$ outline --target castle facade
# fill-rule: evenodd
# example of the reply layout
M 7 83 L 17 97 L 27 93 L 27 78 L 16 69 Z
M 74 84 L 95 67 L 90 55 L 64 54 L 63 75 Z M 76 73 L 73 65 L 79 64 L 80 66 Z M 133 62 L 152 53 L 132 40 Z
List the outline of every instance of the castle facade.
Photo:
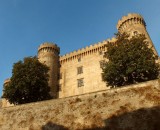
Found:
M 107 87 L 106 84 L 102 79 L 101 72 L 102 74 L 103 61 L 105 60 L 103 56 L 104 52 L 107 51 L 105 45 L 109 43 L 109 42 L 113 42 L 117 39 L 113 38 L 105 40 L 101 42 L 97 43 L 67 54 L 60 56 L 60 49 L 56 44 L 50 43 L 44 43 L 39 46 L 38 51 L 38 58 L 40 62 L 45 64 L 50 68 L 49 73 L 49 85 L 51 89 L 51 95 L 55 98 L 62 98 L 67 97 L 84 94 L 94 92 L 110 89 L 110 87 Z M 118 32 L 122 33 L 125 32 L 130 34 L 130 36 L 131 36 L 139 34 L 145 34 L 146 37 L 150 47 L 152 47 L 153 51 L 157 56 L 158 54 L 156 50 L 146 29 L 146 24 L 142 16 L 138 14 L 132 13 L 134 14 L 128 14 L 127 16 L 123 16 L 121 20 L 118 21 L 117 28 Z M 9 106 L 9 105 L 6 100 L 2 100 L 2 107 L 4 107 Z M 8 78 L 4 83 L 4 85 L 9 82 Z
M 101 76 L 104 58 L 103 55 L 106 50 L 106 49 L 105 45 L 109 42 L 114 42 L 116 38 L 111 38 L 113 39 L 108 39 L 85 48 L 83 48 L 65 55 L 59 57 L 60 49 L 56 44 L 48 43 L 41 44 L 38 49 L 38 55 L 39 61 L 47 65 L 50 69 L 49 74 L 50 78 L 49 79 L 49 85 L 51 88 L 51 94 L 56 98 L 61 98 L 66 97 L 83 94 L 93 92 L 109 89 L 110 88 L 106 86 L 106 83 L 102 81 L 102 76 Z M 146 24 L 142 16 L 138 14 L 129 14 L 126 16 L 122 17 L 122 19 L 118 21 L 117 28 L 118 32 L 122 33 L 125 32 L 129 33 L 131 36 L 139 34 L 145 34 L 146 37 L 149 43 L 150 47 L 152 47 L 154 52 L 158 55 L 156 50 L 154 46 L 146 29 Z

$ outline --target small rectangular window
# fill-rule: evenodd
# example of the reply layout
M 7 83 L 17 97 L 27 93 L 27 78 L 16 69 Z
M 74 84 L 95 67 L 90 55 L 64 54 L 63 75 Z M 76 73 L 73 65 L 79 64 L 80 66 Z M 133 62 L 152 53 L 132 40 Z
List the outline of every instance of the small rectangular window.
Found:
M 78 62 L 82 61 L 81 60 L 81 58 L 78 58 Z
M 82 67 L 77 67 L 77 74 L 79 74 L 83 73 L 83 67 L 81 66 Z
M 105 66 L 105 61 L 103 60 L 99 62 L 100 64 L 100 68 L 104 68 Z
M 101 77 L 102 81 L 104 81 L 103 74 L 104 73 L 101 73 Z
M 59 84 L 57 90 L 58 91 L 62 91 L 62 86 L 63 85 Z
M 61 67 L 61 63 L 59 61 L 58 63 L 59 69 Z
M 77 86 L 80 87 L 84 86 L 84 82 L 82 77 L 81 79 L 77 79 Z
M 102 55 L 104 53 L 101 51 L 99 51 L 99 55 Z
M 62 73 L 58 73 L 57 78 L 58 76 L 58 80 L 62 79 Z
M 61 72 L 59 78 L 62 79 L 62 74 Z

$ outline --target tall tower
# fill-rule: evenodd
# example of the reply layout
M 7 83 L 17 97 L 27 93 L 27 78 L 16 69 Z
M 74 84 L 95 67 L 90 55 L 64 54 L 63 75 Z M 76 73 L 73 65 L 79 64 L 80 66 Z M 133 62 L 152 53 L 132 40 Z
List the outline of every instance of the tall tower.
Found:
M 117 28 L 120 33 L 126 32 L 130 34 L 132 36 L 138 34 L 145 34 L 146 37 L 149 43 L 149 47 L 152 47 L 153 50 L 156 55 L 158 55 L 158 54 L 155 48 L 149 35 L 146 29 L 146 24 L 143 18 L 140 14 L 138 14 L 132 13 L 134 14 L 128 14 L 127 16 L 123 16 L 121 20 L 118 21 Z
M 55 98 L 57 98 L 58 83 L 59 67 L 59 57 L 60 49 L 56 44 L 48 43 L 44 43 L 40 45 L 38 49 L 38 58 L 40 62 L 46 64 L 49 68 L 49 80 L 48 82 L 51 89 L 51 90 L 50 94 Z

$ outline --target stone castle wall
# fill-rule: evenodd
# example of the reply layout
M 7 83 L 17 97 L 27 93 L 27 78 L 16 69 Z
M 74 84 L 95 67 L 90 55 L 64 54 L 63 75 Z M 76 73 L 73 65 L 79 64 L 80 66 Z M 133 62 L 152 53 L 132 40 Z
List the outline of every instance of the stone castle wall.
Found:
M 101 66 L 102 61 L 106 60 L 103 56 L 103 52 L 107 51 L 105 45 L 109 43 L 109 42 L 113 42 L 117 40 L 113 37 L 112 39 L 108 39 L 98 43 L 85 48 L 80 49 L 76 51 L 66 54 L 62 56 L 59 56 L 60 50 L 60 49 L 56 44 L 46 43 L 43 44 L 39 46 L 38 51 L 38 55 L 39 61 L 46 64 L 50 68 L 49 75 L 49 85 L 51 89 L 51 95 L 55 98 L 62 98 L 77 95 L 109 89 L 110 88 L 105 86 L 107 85 L 102 80 L 101 74 L 102 72 Z M 130 34 L 131 36 L 139 34 L 145 34 L 146 37 L 149 43 L 153 48 L 154 52 L 158 55 L 150 38 L 147 32 L 146 28 L 146 24 L 142 16 L 138 14 L 128 14 L 127 16 L 123 16 L 121 20 L 119 20 L 117 26 L 117 30 L 121 33 L 126 32 Z M 79 74 L 79 69 L 81 69 L 80 72 Z M 80 83 L 81 85 L 78 84 Z
M 5 108 L 0 108 L 0 129 L 3 130 L 59 130 L 57 129 L 64 130 L 90 130 L 94 128 L 100 129 L 111 130 L 156 130 L 160 129 L 160 120 L 159 122 L 160 114 L 160 80 L 155 80 L 151 81 L 145 82 L 138 84 L 132 85 L 117 89 L 113 89 L 101 91 L 98 92 L 85 94 L 77 96 L 60 99 L 57 99 L 21 105 Z
M 109 89 L 103 81 L 101 76 L 102 70 L 100 67 L 100 62 L 106 60 L 103 56 L 103 52 L 107 51 L 105 45 L 109 43 L 110 42 L 114 42 L 117 40 L 113 37 L 112 39 L 105 40 L 102 42 L 97 43 L 99 44 L 90 45 L 89 47 L 83 48 L 73 52 L 64 55 L 60 57 L 60 63 L 61 67 L 60 68 L 61 79 L 59 81 L 60 90 L 58 96 L 60 98 L 65 97 L 72 96 L 89 92 L 95 92 L 101 90 Z M 123 16 L 121 20 L 119 20 L 117 26 L 117 30 L 121 33 L 126 32 L 130 34 L 130 36 L 133 36 L 139 34 L 145 34 L 146 37 L 149 43 L 150 47 L 152 46 L 154 52 L 158 55 L 150 38 L 147 32 L 146 28 L 146 24 L 142 16 L 138 14 L 128 14 L 127 16 Z M 78 67 L 83 67 L 83 73 L 77 75 L 77 71 Z M 85 84 L 81 87 L 78 87 L 78 81 L 79 79 L 83 79 L 83 84 Z
M 64 56 L 60 57 L 60 61 L 61 65 L 60 70 L 61 77 L 59 81 L 59 83 L 61 87 L 59 93 L 59 98 L 77 95 L 86 93 L 91 92 L 108 89 L 110 87 L 106 87 L 106 83 L 102 81 L 102 75 L 101 77 L 102 69 L 100 66 L 104 60 L 103 54 L 106 49 L 105 46 L 106 43 L 107 45 L 107 41 L 104 41 L 104 42 L 85 48 L 69 54 L 67 54 Z M 83 84 L 82 86 L 78 86 L 78 80 L 82 80 Z M 78 73 L 78 68 L 81 67 L 82 71 L 81 73 Z

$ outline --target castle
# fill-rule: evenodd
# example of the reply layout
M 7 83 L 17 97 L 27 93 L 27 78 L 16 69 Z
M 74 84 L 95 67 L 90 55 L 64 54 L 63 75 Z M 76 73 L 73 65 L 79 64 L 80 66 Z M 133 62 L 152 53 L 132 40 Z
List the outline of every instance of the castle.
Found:
M 39 46 L 38 51 L 38 57 L 39 61 L 45 64 L 50 68 L 49 73 L 49 85 L 51 89 L 51 95 L 52 95 L 56 98 L 62 98 L 67 97 L 89 93 L 109 89 L 109 87 L 106 87 L 106 83 L 102 81 L 102 76 L 101 76 L 104 58 L 103 55 L 106 50 L 106 49 L 105 45 L 109 42 L 113 42 L 117 39 L 113 38 L 112 39 L 108 39 L 85 48 L 83 48 L 65 55 L 61 56 L 59 56 L 60 52 L 60 48 L 55 44 L 49 43 L 44 43 Z M 118 32 L 122 33 L 125 32 L 129 33 L 131 36 L 139 34 L 145 34 L 146 37 L 155 54 L 159 55 L 158 54 L 156 50 L 146 29 L 146 24 L 142 16 L 138 14 L 132 13 L 134 14 L 128 14 L 127 16 L 123 16 L 122 19 L 118 21 L 117 28 Z

